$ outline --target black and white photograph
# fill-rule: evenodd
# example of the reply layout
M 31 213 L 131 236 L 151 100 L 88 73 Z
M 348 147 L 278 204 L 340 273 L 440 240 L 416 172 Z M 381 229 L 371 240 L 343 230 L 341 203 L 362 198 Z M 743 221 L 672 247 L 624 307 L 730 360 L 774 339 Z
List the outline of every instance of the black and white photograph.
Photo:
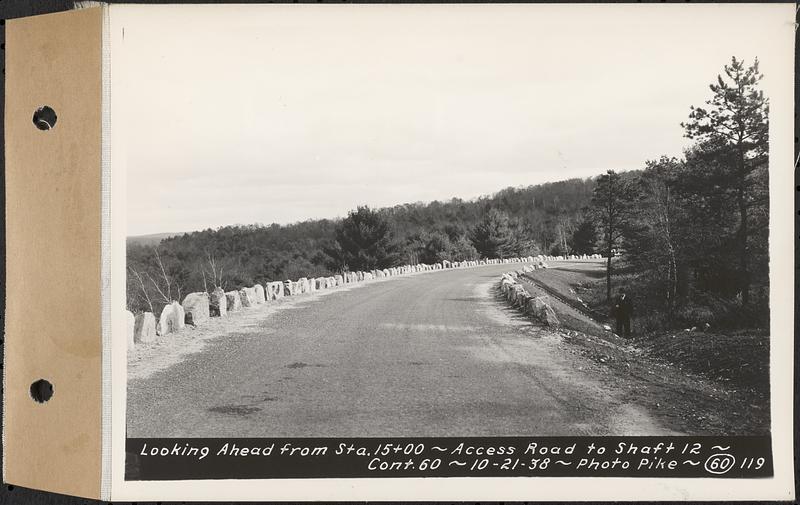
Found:
M 113 155 L 125 165 L 127 360 L 126 435 L 127 439 L 213 439 L 475 437 L 768 437 L 771 433 L 770 355 L 776 338 L 791 339 L 771 332 L 770 262 L 771 94 L 786 65 L 770 41 L 776 9 L 765 8 L 761 20 L 736 7 L 681 16 L 679 10 L 596 5 L 590 16 L 578 6 L 413 6 L 367 6 L 339 8 L 305 6 L 180 10 L 181 23 L 143 22 L 145 9 L 128 11 L 123 37 L 116 40 L 114 76 L 125 76 L 125 89 L 115 89 L 115 126 L 124 129 L 125 147 Z M 378 448 L 363 463 L 381 466 Z
M 793 182 L 800 158 L 795 97 L 797 7 L 791 2 L 487 3 L 296 2 L 290 4 L 49 2 L 0 6 L 4 84 L 3 233 L 2 442 L 3 497 L 131 503 L 242 502 L 494 502 L 791 501 L 795 499 L 795 281 L 799 185 Z

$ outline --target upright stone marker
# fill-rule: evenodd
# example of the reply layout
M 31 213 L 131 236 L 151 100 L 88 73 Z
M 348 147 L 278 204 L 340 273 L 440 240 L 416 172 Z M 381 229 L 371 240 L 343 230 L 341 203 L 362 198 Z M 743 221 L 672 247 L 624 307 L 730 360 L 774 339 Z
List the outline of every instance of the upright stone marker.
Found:
M 537 319 L 551 327 L 558 327 L 560 323 L 554 311 L 549 303 L 549 298 L 545 295 L 540 297 L 535 297 L 529 301 L 529 309 Z
M 140 314 L 136 315 L 134 329 L 134 343 L 150 343 L 156 341 L 156 321 L 152 312 L 145 312 Z
M 185 325 L 184 319 L 185 315 L 182 306 L 175 301 L 163 308 L 159 318 L 158 329 L 158 334 L 162 336 L 175 332 L 183 328 Z
M 297 282 L 298 290 L 299 294 L 308 293 L 310 290 L 308 280 L 307 278 L 303 277 L 304 278 L 300 278 Z
M 255 291 L 253 288 L 249 288 L 245 287 L 239 291 L 242 305 L 242 307 L 250 307 L 255 305 Z
M 209 315 L 217 317 L 225 317 L 227 313 L 227 298 L 225 292 L 221 288 L 217 287 L 212 293 L 210 297 L 209 308 Z
M 242 307 L 241 297 L 239 291 L 231 291 L 226 293 L 227 303 L 227 312 L 232 312 L 241 311 Z
M 284 295 L 284 284 L 280 281 L 270 282 L 269 284 L 271 296 L 275 299 L 282 298 Z
M 186 314 L 185 319 L 186 323 L 197 327 L 206 323 L 210 317 L 210 306 L 208 293 L 203 292 L 189 293 L 183 300 L 183 307 Z
M 173 301 L 172 304 L 174 317 L 175 321 L 174 326 L 179 330 L 185 328 L 185 312 L 183 308 L 177 301 Z
M 263 286 L 259 284 L 256 284 L 252 287 L 255 291 L 255 303 L 260 304 L 265 303 L 266 299 L 265 290 Z
M 177 330 L 177 328 L 174 328 L 174 322 L 173 309 L 171 305 L 165 305 L 161 311 L 157 325 L 157 332 L 159 336 L 163 336 L 169 333 L 173 332 Z

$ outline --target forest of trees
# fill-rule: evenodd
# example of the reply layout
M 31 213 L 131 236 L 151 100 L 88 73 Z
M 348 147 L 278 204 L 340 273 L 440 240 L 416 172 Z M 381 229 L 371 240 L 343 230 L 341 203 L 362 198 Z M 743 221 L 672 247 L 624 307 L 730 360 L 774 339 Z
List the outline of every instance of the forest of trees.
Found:
M 757 60 L 749 66 L 733 57 L 710 87 L 711 97 L 703 107 L 691 107 L 688 120 L 682 124 L 686 137 L 695 141 L 685 152 L 682 159 L 664 156 L 648 162 L 642 171 L 621 173 L 610 171 L 596 179 L 592 210 L 598 230 L 598 246 L 604 254 L 612 250 L 622 252 L 618 266 L 607 263 L 606 300 L 611 296 L 612 267 L 626 275 L 639 294 L 640 312 L 649 312 L 657 316 L 656 327 L 667 327 L 700 319 L 731 327 L 768 326 L 769 314 L 768 240 L 769 236 L 768 119 L 769 103 L 757 85 L 761 79 Z
M 496 194 L 471 201 L 455 199 L 446 202 L 414 203 L 379 209 L 359 207 L 342 220 L 314 220 L 282 226 L 273 225 L 228 226 L 189 233 L 164 239 L 156 245 L 141 244 L 132 239 L 127 246 L 128 285 L 128 308 L 134 311 L 152 310 L 157 313 L 172 300 L 179 300 L 190 292 L 209 291 L 218 286 L 228 290 L 267 281 L 336 274 L 343 271 L 366 270 L 404 264 L 429 263 L 441 261 L 570 252 L 573 234 L 578 228 L 594 187 L 594 180 L 574 179 L 522 188 L 508 188 Z
M 686 136 L 695 142 L 679 158 L 663 156 L 646 163 L 640 170 L 617 173 L 611 169 L 599 177 L 504 189 L 493 195 L 468 201 L 456 199 L 375 209 L 360 206 L 343 219 L 309 221 L 287 225 L 228 226 L 189 233 L 165 239 L 155 246 L 130 242 L 127 249 L 129 310 L 159 312 L 166 303 L 197 291 L 210 291 L 218 286 L 228 290 L 255 283 L 408 264 L 493 257 L 600 253 L 609 258 L 603 291 L 608 302 L 615 272 L 633 284 L 644 309 L 657 313 L 663 326 L 672 325 L 676 314 L 699 307 L 741 315 L 735 324 L 764 325 L 768 320 L 768 101 L 757 87 L 761 77 L 756 60 L 750 67 L 733 58 L 713 85 L 706 107 L 692 107 L 683 128 Z

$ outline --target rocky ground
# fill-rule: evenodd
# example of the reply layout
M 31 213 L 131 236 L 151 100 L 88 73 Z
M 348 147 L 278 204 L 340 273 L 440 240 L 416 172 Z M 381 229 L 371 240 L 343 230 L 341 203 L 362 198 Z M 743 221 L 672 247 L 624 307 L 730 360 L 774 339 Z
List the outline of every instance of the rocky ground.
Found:
M 770 424 L 769 409 L 769 335 L 759 332 L 742 332 L 723 334 L 701 332 L 673 331 L 625 339 L 603 329 L 604 320 L 587 308 L 580 309 L 580 287 L 601 277 L 603 264 L 596 261 L 583 263 L 553 264 L 550 269 L 537 271 L 520 280 L 532 295 L 548 294 L 562 324 L 559 334 L 569 345 L 569 352 L 590 358 L 592 371 L 606 383 L 624 392 L 626 398 L 648 408 L 671 428 L 685 433 L 742 435 L 768 433 Z

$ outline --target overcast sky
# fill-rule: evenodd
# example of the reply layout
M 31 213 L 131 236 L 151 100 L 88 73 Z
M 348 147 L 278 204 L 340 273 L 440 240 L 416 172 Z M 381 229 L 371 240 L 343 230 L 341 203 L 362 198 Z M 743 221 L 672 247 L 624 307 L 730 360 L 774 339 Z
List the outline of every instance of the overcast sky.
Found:
M 288 223 L 306 219 L 342 217 L 357 205 L 384 206 L 410 202 L 478 197 L 508 187 L 596 175 L 610 169 L 630 171 L 663 154 L 679 156 L 687 143 L 680 126 L 692 104 L 700 105 L 711 95 L 708 86 L 733 54 L 750 62 L 760 57 L 766 91 L 781 62 L 770 59 L 777 52 L 769 33 L 792 19 L 793 5 L 612 5 L 590 6 L 517 5 L 375 6 L 356 5 L 178 6 L 113 6 L 112 30 L 124 30 L 124 39 L 112 49 L 114 126 L 123 128 L 126 146 L 121 154 L 127 167 L 127 235 L 188 231 L 231 224 Z

